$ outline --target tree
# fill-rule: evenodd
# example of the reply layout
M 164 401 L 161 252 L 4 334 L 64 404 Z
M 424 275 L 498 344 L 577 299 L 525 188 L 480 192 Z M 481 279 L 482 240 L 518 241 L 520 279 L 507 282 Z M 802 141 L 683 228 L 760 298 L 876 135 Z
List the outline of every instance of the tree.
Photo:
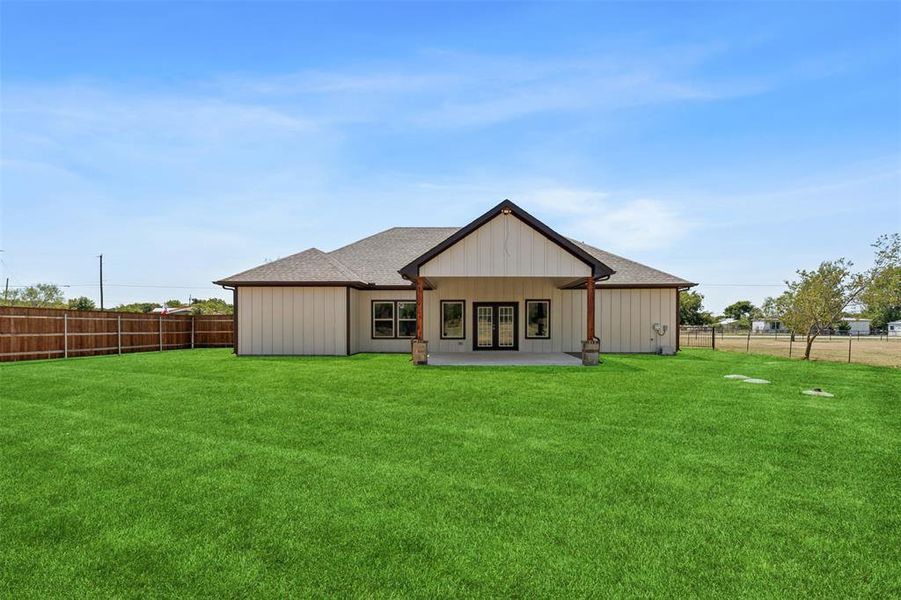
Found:
M 704 296 L 699 293 L 685 290 L 680 292 L 680 302 L 679 306 L 680 322 L 681 325 L 704 325 L 712 323 L 714 320 L 711 313 L 703 310 L 703 300 Z
M 858 299 L 866 285 L 867 279 L 864 275 L 851 273 L 852 263 L 841 258 L 835 261 L 824 261 L 815 271 L 797 270 L 798 280 L 786 282 L 788 290 L 774 300 L 775 313 L 792 332 L 805 336 L 806 340 L 804 359 L 809 360 L 813 342 L 821 331 L 834 325 L 840 318 L 847 307 Z
M 149 313 L 155 308 L 159 308 L 162 306 L 158 303 L 150 302 L 135 302 L 137 303 L 121 304 L 112 309 L 113 311 L 120 312 L 126 312 Z
M 174 308 L 181 307 L 183 304 L 180 300 L 176 299 L 170 299 L 165 302 L 165 306 L 169 308 Z
M 68 302 L 68 308 L 76 310 L 95 310 L 96 306 L 93 300 L 85 296 L 81 296 L 79 297 L 70 299 Z
M 726 307 L 723 311 L 723 316 L 734 319 L 738 321 L 751 316 L 757 309 L 749 300 L 740 300 Z
M 894 320 L 901 319 L 901 236 L 894 234 L 880 236 L 873 245 L 875 249 L 874 265 L 869 274 L 869 280 L 860 300 L 866 315 L 870 319 L 873 327 L 881 329 L 885 327 L 887 322 Z
M 200 299 L 194 298 L 191 303 L 193 315 L 212 315 L 233 314 L 233 306 L 223 300 L 218 298 Z
M 58 285 L 47 283 L 40 283 L 9 292 L 5 303 L 12 306 L 49 307 L 64 307 L 64 297 L 62 292 Z

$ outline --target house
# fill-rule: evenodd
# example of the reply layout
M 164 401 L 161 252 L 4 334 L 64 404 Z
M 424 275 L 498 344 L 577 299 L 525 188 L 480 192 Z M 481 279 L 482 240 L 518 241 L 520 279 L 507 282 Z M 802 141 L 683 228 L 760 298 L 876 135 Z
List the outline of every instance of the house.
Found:
M 739 330 L 741 326 L 741 320 L 732 318 L 722 318 L 713 325 L 717 328 L 725 332 L 734 332 Z
M 848 333 L 852 335 L 870 335 L 870 325 L 871 319 L 846 317 L 841 320 L 849 326 Z
M 891 321 L 886 324 L 887 335 L 893 337 L 901 337 L 901 320 L 897 320 L 895 321 Z
M 678 349 L 678 291 L 697 284 L 562 236 L 507 199 L 462 228 L 434 227 L 394 227 L 330 252 L 313 248 L 213 282 L 234 291 L 236 328 L 235 352 L 240 355 L 341 355 L 367 352 L 418 352 L 415 362 L 424 362 L 428 353 L 515 351 L 523 353 L 579 353 L 599 340 L 601 352 L 658 353 Z
M 177 307 L 167 307 L 155 308 L 150 312 L 154 314 L 169 315 L 191 315 L 193 312 L 193 308 L 190 306 L 181 306 Z
M 760 319 L 754 319 L 752 322 L 752 331 L 755 333 L 772 333 L 785 332 L 787 331 L 779 319 L 775 318 L 764 318 Z

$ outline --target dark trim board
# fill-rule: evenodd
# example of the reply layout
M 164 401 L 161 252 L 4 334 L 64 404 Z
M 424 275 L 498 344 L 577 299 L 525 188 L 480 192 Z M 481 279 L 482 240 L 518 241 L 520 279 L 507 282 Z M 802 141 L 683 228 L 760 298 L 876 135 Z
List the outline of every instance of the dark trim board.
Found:
M 611 289 L 688 289 L 684 284 L 676 285 L 678 284 L 604 284 L 602 285 L 596 285 L 596 290 Z M 691 284 L 692 287 L 698 284 Z M 581 288 L 585 288 L 584 284 Z
M 681 324 L 680 320 L 681 316 L 681 290 L 677 288 L 676 293 L 676 302 L 675 321 L 676 325 L 675 340 L 675 348 L 677 352 L 680 350 L 680 330 Z
M 233 354 L 239 355 L 239 337 L 238 308 L 239 310 L 238 301 L 239 295 L 237 287 L 231 288 L 233 293 Z
M 567 239 L 509 200 L 505 200 L 494 207 L 403 267 L 398 271 L 404 279 L 413 280 L 419 275 L 419 270 L 422 265 L 443 252 L 494 218 L 502 214 L 510 214 L 539 232 L 549 240 L 587 265 L 592 268 L 592 275 L 596 278 L 606 277 L 613 274 L 614 270 Z
M 321 282 L 311 281 L 243 281 L 238 283 L 225 281 L 214 281 L 214 285 L 219 285 L 228 289 L 244 286 L 253 287 L 348 287 L 359 290 L 406 290 L 415 289 L 415 285 L 411 284 L 405 285 L 387 285 L 367 284 L 359 282 L 339 281 L 323 281 Z M 425 289 L 429 290 L 434 289 L 428 284 Z
M 515 301 L 509 301 L 507 302 L 472 302 L 472 317 L 473 321 L 472 338 L 472 351 L 519 351 L 519 303 Z M 513 323 L 514 345 L 511 347 L 503 347 L 499 346 L 498 312 L 498 307 L 506 307 L 508 306 L 513 308 Z M 485 306 L 492 307 L 492 315 L 494 327 L 492 334 L 492 339 L 493 345 L 490 347 L 478 347 L 478 308 Z
M 351 351 L 351 289 L 348 285 L 346 289 L 345 303 L 346 302 L 345 324 L 346 330 L 346 337 L 345 341 L 346 345 L 346 355 L 350 357 Z

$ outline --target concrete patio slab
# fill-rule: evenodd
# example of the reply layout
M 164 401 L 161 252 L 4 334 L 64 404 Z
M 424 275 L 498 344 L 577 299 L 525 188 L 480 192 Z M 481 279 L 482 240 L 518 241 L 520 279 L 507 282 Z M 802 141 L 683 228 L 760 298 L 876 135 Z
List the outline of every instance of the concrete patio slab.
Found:
M 581 366 L 581 359 L 565 353 L 529 353 L 513 351 L 486 351 L 484 352 L 448 353 L 430 353 L 428 361 L 429 365 L 439 366 Z

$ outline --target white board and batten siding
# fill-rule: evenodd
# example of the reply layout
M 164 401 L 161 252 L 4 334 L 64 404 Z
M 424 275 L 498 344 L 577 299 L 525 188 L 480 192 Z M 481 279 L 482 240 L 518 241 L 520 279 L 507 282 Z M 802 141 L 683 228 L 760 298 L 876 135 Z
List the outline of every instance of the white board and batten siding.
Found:
M 523 352 L 579 352 L 587 333 L 586 290 L 560 290 L 548 279 L 522 278 L 492 279 L 467 278 L 443 279 L 434 291 L 425 291 L 425 334 L 432 352 L 472 352 L 473 318 L 473 302 L 515 302 L 518 306 L 519 320 L 518 324 L 519 350 Z M 653 353 L 663 346 L 675 346 L 676 322 L 676 290 L 672 288 L 656 288 L 602 289 L 596 291 L 595 321 L 603 352 L 630 353 Z M 441 340 L 440 335 L 440 300 L 454 300 L 465 299 L 465 340 Z M 526 322 L 525 303 L 529 299 L 550 299 L 550 339 L 525 339 Z M 666 326 L 666 333 L 658 337 L 653 326 L 656 322 Z
M 513 215 L 499 215 L 471 233 L 420 267 L 420 275 L 427 277 L 586 277 L 591 273 L 589 266 Z
M 662 346 L 676 347 L 677 317 L 677 290 L 673 288 L 624 288 L 608 289 L 600 288 L 598 292 L 595 305 L 596 319 L 602 352 L 625 353 L 656 353 Z M 659 337 L 652 326 L 656 323 L 666 326 L 666 333 Z
M 372 300 L 394 300 L 415 301 L 415 290 L 361 290 L 351 289 L 351 352 L 378 352 L 401 353 L 411 351 L 411 342 L 409 338 L 389 339 L 372 339 Z
M 238 290 L 238 355 L 343 355 L 347 354 L 346 304 L 347 292 L 345 287 L 254 287 L 240 286 Z
M 424 332 L 431 352 L 471 352 L 472 348 L 473 302 L 515 302 L 518 306 L 519 321 L 518 326 L 519 348 L 520 352 L 579 352 L 587 331 L 586 314 L 586 294 L 584 290 L 561 290 L 554 285 L 551 279 L 531 278 L 448 278 L 441 280 L 436 289 L 424 292 Z M 652 289 L 602 289 L 596 291 L 595 320 L 602 352 L 633 353 L 653 353 L 663 346 L 675 346 L 676 322 L 676 290 L 672 288 Z M 351 290 L 351 352 L 409 352 L 410 339 L 371 339 L 371 303 L 373 299 L 415 301 L 415 292 L 411 290 Z M 461 300 L 465 300 L 465 338 L 461 340 L 442 340 L 440 336 L 440 300 Z M 525 339 L 526 299 L 550 299 L 550 339 Z M 666 333 L 659 337 L 652 327 L 656 322 L 666 326 Z
M 559 290 L 549 278 L 448 278 L 442 280 L 436 289 L 425 291 L 424 320 L 425 334 L 432 352 L 470 352 L 472 348 L 474 302 L 516 302 L 520 319 L 518 325 L 519 349 L 523 352 L 579 352 L 586 333 L 585 290 Z M 347 353 L 347 290 L 343 287 L 243 287 L 238 287 L 238 353 L 242 355 L 343 355 Z M 595 319 L 602 352 L 653 353 L 663 346 L 675 346 L 676 320 L 676 290 L 672 288 L 654 289 L 602 289 L 597 290 Z M 372 339 L 371 334 L 371 302 L 378 299 L 415 301 L 414 290 L 358 290 L 350 289 L 350 352 L 409 352 L 410 339 Z M 526 299 L 551 299 L 550 339 L 525 339 Z M 465 299 L 465 340 L 441 340 L 440 335 L 440 301 Z M 664 336 L 658 336 L 652 328 L 655 322 L 667 327 Z

